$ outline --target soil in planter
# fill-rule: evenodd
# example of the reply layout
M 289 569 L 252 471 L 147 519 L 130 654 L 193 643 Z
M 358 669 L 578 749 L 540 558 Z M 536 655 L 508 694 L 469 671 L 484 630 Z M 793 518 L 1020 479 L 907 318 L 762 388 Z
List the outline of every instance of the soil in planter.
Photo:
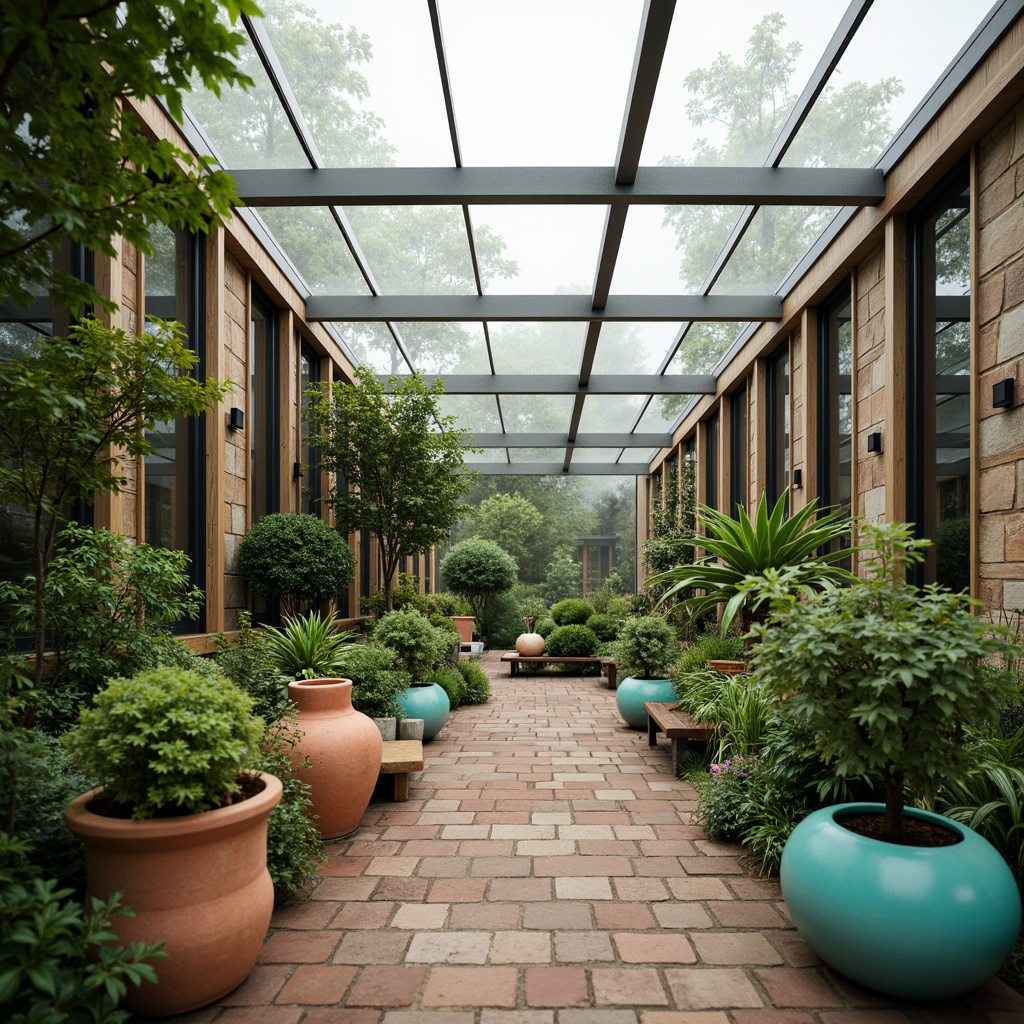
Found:
M 905 839 L 902 845 L 922 847 L 939 847 L 953 845 L 962 841 L 962 837 L 953 830 L 926 820 L 907 816 L 904 822 Z M 835 819 L 836 823 L 849 830 L 866 837 L 884 841 L 884 818 L 883 814 L 859 813 L 840 816 Z

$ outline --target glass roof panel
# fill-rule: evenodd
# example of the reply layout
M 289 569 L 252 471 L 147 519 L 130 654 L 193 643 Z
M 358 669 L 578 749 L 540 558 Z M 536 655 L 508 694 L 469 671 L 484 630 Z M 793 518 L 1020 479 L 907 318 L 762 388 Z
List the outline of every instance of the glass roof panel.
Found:
M 466 166 L 612 165 L 625 106 L 643 3 L 639 0 L 491 0 L 441 0 L 439 7 Z
M 618 448 L 574 448 L 572 459 L 573 463 L 615 463 L 624 450 Z
M 709 374 L 714 371 L 721 358 L 747 325 L 740 323 L 721 323 L 702 322 L 691 324 L 669 366 L 667 373 L 692 374 Z
M 647 396 L 639 395 L 588 395 L 585 400 L 578 430 L 583 433 L 631 431 L 639 413 Z
M 441 206 L 379 207 L 362 206 L 344 209 L 382 295 L 477 294 L 464 219 L 460 207 Z
M 664 322 L 627 323 L 619 322 L 611 322 L 603 324 L 599 338 L 592 372 L 599 374 L 630 373 L 656 373 L 673 345 L 682 325 Z
M 575 397 L 569 395 L 506 395 L 499 396 L 506 432 L 560 431 L 567 435 Z
M 444 394 L 439 401 L 439 407 L 443 415 L 456 416 L 459 426 L 472 432 L 500 432 L 502 428 L 495 399 L 493 395 L 458 395 Z
M 690 395 L 659 395 L 653 397 L 643 414 L 637 427 L 637 432 L 657 432 L 670 430 L 678 419 L 682 411 L 690 401 Z
M 713 294 L 759 294 L 777 292 L 792 268 L 835 215 L 837 207 L 762 206 L 758 209 L 752 221 L 712 289 Z
M 578 374 L 580 367 L 587 325 L 577 322 L 548 322 L 536 323 L 514 322 L 496 322 L 490 324 L 489 330 L 496 373 L 517 374 Z
M 357 75 L 362 82 L 353 81 L 353 88 L 340 97 L 347 122 L 341 128 L 348 140 L 348 152 L 338 154 L 346 163 L 331 157 L 330 166 L 394 164 L 399 166 L 452 166 L 453 154 L 431 32 L 428 7 L 422 0 L 304 0 L 327 25 L 343 25 L 343 31 L 333 33 L 329 44 L 323 37 L 328 34 L 322 30 L 314 52 L 325 51 L 329 45 L 348 56 L 341 63 L 359 59 L 349 77 Z M 325 133 L 334 126 L 318 124 L 312 134 L 323 149 Z M 355 93 L 354 85 L 360 84 L 369 92 Z M 352 150 L 352 140 L 363 145 Z
M 907 119 L 992 6 L 992 0 L 930 0 L 925 18 L 920 6 L 901 0 L 875 0 L 833 75 L 823 95 L 819 97 L 782 164 L 793 166 L 872 167 L 898 128 Z
M 357 363 L 366 363 L 372 367 L 376 373 L 393 373 L 404 374 L 410 372 L 393 337 L 385 324 L 371 322 L 361 323 L 339 323 L 335 325 L 337 332 L 352 353 Z
M 556 462 L 560 463 L 564 461 L 565 453 L 565 448 L 510 448 L 509 453 L 509 459 L 512 463 L 535 462 Z
M 762 0 L 730 0 L 726 17 L 718 4 L 677 5 L 640 163 L 649 166 L 663 162 L 708 165 L 761 166 L 848 5 L 848 0 L 777 0 L 767 7 Z M 764 56 L 764 60 L 743 74 L 739 88 L 729 82 L 729 70 L 735 65 L 744 66 L 751 51 Z
M 288 254 L 314 294 L 369 295 L 369 289 L 357 266 L 336 222 L 326 207 L 276 207 L 261 209 L 260 216 L 283 250 Z
M 486 294 L 589 294 L 592 288 L 604 223 L 605 209 L 598 205 L 489 205 L 470 207 L 476 247 Z
M 465 460 L 468 464 L 477 463 L 506 463 L 509 461 L 506 449 L 502 448 L 495 449 L 486 449 L 476 452 L 465 452 Z
M 482 323 L 456 323 L 418 322 L 402 322 L 397 325 L 416 370 L 428 374 L 490 374 Z

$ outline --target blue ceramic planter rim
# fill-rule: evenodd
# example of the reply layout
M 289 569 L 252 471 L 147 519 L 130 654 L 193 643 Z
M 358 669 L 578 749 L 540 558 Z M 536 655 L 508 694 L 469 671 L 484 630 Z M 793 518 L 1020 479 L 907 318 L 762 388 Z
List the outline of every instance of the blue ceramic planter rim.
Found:
M 958 842 L 944 846 L 918 846 L 914 844 L 894 844 L 887 841 L 863 835 L 842 825 L 840 819 L 859 814 L 867 814 L 884 815 L 885 805 L 879 802 L 849 802 L 834 805 L 824 808 L 815 813 L 829 816 L 832 821 L 860 840 L 885 847 L 895 847 L 903 851 L 918 849 L 934 852 L 946 849 L 956 849 L 973 834 L 956 821 L 939 813 L 911 806 L 903 806 L 904 818 L 914 818 L 932 823 L 953 833 L 958 837 Z

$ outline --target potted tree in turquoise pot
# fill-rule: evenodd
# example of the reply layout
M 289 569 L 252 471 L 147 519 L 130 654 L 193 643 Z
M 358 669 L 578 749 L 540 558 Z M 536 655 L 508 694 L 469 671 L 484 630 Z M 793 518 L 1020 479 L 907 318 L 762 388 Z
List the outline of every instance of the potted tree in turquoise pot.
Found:
M 972 611 L 972 599 L 931 586 L 919 588 L 906 583 L 907 568 L 922 559 L 919 549 L 929 542 L 915 540 L 907 523 L 864 527 L 873 551 L 866 580 L 799 600 L 782 585 L 772 597 L 773 614 L 752 655 L 753 675 L 786 702 L 786 711 L 807 726 L 817 753 L 840 776 L 876 778 L 883 802 L 842 804 L 817 810 L 799 823 L 784 847 L 780 871 L 783 894 L 796 927 L 819 956 L 840 973 L 871 988 L 905 998 L 934 999 L 958 996 L 980 985 L 1001 966 L 1019 937 L 1022 904 L 1013 876 L 995 847 L 963 824 L 924 809 L 939 787 L 957 778 L 967 767 L 961 740 L 963 723 L 993 720 L 1011 681 L 997 666 L 1011 646 Z
M 673 684 L 668 675 L 681 654 L 681 647 L 671 626 L 661 616 L 649 615 L 628 620 L 623 626 L 614 647 L 619 670 L 627 675 L 618 684 L 616 691 L 616 704 L 620 715 L 631 728 L 646 728 L 647 716 L 643 706 L 645 702 L 672 702 L 677 700 Z

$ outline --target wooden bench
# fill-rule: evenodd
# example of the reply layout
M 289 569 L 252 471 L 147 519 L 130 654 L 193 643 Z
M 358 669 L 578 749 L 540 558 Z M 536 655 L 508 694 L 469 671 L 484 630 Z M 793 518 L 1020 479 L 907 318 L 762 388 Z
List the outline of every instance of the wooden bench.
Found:
M 393 800 L 401 802 L 408 800 L 409 790 L 409 772 L 422 771 L 424 767 L 423 747 L 421 740 L 396 740 L 394 741 L 384 741 L 380 775 L 393 775 Z
M 524 656 L 514 652 L 506 652 L 501 655 L 500 660 L 509 663 L 511 677 L 518 677 L 520 664 L 585 664 L 599 666 L 603 675 L 607 678 L 607 686 L 614 691 L 617 687 L 617 669 L 616 662 L 611 657 L 591 656 L 583 657 Z
M 648 741 L 650 747 L 657 747 L 657 735 L 662 732 L 671 742 L 671 753 L 674 772 L 678 776 L 683 755 L 691 743 L 705 743 L 716 733 L 712 725 L 696 723 L 690 713 L 680 710 L 677 703 L 644 702 L 644 709 L 648 717 Z

